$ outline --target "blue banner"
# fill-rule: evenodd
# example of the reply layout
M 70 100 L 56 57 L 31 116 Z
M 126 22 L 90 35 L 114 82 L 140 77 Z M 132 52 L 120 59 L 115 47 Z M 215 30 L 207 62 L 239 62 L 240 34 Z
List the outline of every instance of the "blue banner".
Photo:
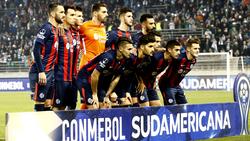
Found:
M 219 137 L 239 135 L 240 134 L 241 124 L 239 116 L 240 114 L 239 108 L 237 103 L 230 103 L 226 104 L 214 104 L 192 105 L 173 106 L 159 107 L 137 108 L 119 109 L 101 110 L 66 112 L 58 112 L 56 113 L 62 121 L 61 125 L 51 133 L 51 138 L 54 140 L 70 141 L 75 140 L 81 141 L 94 140 L 121 140 L 125 141 L 134 140 L 167 140 L 171 141 L 176 140 L 192 140 L 214 138 Z
M 29 79 L 27 78 L 0 78 L 0 91 L 29 91 L 30 89 Z

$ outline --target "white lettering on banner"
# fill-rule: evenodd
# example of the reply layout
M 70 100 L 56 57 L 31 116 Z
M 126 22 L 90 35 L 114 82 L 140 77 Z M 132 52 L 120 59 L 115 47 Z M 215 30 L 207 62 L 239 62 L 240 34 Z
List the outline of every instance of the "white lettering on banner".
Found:
M 112 118 L 94 118 L 93 120 L 89 119 L 77 119 L 79 120 L 74 119 L 70 121 L 65 119 L 62 123 L 62 141 L 95 141 L 118 140 L 126 140 L 126 138 L 122 131 L 122 117 L 116 117 Z
M 5 90 L 24 90 L 23 82 L 21 81 L 12 81 L 10 82 L 0 82 L 0 91 Z
M 180 84 L 181 87 L 185 89 L 190 89 L 197 90 L 201 89 L 202 90 L 222 89 L 227 89 L 228 82 L 227 78 L 185 78 L 185 80 L 184 78 Z M 233 86 L 233 82 L 234 82 L 232 78 L 230 81 L 231 82 L 230 85 L 231 89 Z
M 62 125 L 62 141 L 91 141 L 121 140 L 125 140 L 131 138 L 125 136 L 124 133 L 132 131 L 131 135 L 133 139 L 137 139 L 140 137 L 148 138 L 146 137 L 153 137 L 161 135 L 168 135 L 185 133 L 196 132 L 204 132 L 214 130 L 230 129 L 231 127 L 229 112 L 228 110 L 220 110 L 216 111 L 207 111 L 193 112 L 170 114 L 157 115 L 137 116 L 132 117 L 131 124 L 132 130 L 123 129 L 122 117 L 105 118 L 103 117 L 91 119 L 74 119 L 70 121 L 68 120 L 63 120 Z
M 140 116 L 134 116 L 132 120 L 132 125 L 133 131 L 131 135 L 132 137 L 136 139 L 140 137 L 140 136 L 145 137 L 152 136 L 165 135 L 163 134 L 170 135 L 176 133 L 200 132 L 204 132 L 210 130 L 226 129 L 226 128 L 230 129 L 231 127 L 230 119 L 228 110 L 222 111 L 223 110 L 219 111 L 208 111 L 210 112 L 203 111 L 199 112 L 177 113 L 176 115 L 170 114 L 168 118 L 166 114 L 163 114 L 161 118 L 157 115 Z M 146 119 L 147 123 L 145 121 Z

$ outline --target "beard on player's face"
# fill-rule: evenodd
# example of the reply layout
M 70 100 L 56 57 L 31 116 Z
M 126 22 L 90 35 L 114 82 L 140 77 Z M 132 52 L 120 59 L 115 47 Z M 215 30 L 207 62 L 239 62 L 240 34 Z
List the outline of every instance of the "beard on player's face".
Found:
M 58 15 L 57 17 L 56 15 L 55 20 L 58 24 L 62 24 L 63 22 L 63 18 L 60 18 Z

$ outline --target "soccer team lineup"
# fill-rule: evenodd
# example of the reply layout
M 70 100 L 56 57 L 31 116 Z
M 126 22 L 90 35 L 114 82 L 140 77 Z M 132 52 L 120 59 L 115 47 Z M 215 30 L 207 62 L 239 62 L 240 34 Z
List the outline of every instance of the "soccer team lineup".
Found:
M 179 84 L 191 70 L 196 63 L 200 48 L 200 40 L 195 37 L 190 37 L 185 40 L 170 39 L 166 41 L 166 44 L 162 44 L 163 38 L 160 32 L 155 30 L 156 26 L 154 17 L 149 13 L 143 13 L 140 17 L 141 30 L 134 32 L 130 30 L 133 23 L 133 12 L 130 8 L 122 7 L 117 14 L 120 24 L 115 28 L 107 32 L 104 26 L 108 16 L 107 4 L 103 3 L 94 3 L 91 9 L 91 19 L 83 22 L 83 10 L 77 6 L 65 6 L 58 3 L 53 3 L 48 6 L 48 21 L 41 26 L 37 33 L 32 53 L 33 55 L 33 61 L 29 73 L 30 86 L 31 90 L 34 94 L 33 98 L 35 111 L 44 111 L 73 110 L 77 109 L 77 101 L 78 93 L 80 93 L 80 110 L 88 109 L 119 108 L 154 106 L 185 104 L 188 102 L 182 89 Z M 161 95 L 163 100 L 160 100 L 159 95 Z

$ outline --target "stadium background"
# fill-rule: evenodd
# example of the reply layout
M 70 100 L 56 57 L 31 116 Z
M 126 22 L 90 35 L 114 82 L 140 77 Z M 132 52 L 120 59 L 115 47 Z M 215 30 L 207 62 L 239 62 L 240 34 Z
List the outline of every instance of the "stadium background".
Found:
M 133 8 L 135 17 L 133 31 L 140 30 L 139 18 L 142 13 L 152 13 L 156 21 L 156 28 L 162 32 L 164 39 L 175 38 L 184 39 L 190 36 L 196 36 L 200 38 L 202 42 L 201 47 L 201 52 L 230 52 L 230 75 L 234 75 L 242 71 L 250 75 L 250 15 L 249 0 L 188 0 L 102 0 L 108 5 L 109 17 L 106 25 L 108 30 L 110 30 L 118 25 L 117 12 L 121 7 L 125 6 Z M 27 78 L 30 59 L 31 57 L 30 53 L 32 48 L 34 39 L 38 29 L 47 19 L 47 5 L 52 1 L 40 0 L 2 0 L 0 3 L 0 78 Z M 0 118 L 0 138 L 4 138 L 4 113 L 9 112 L 13 112 L 32 111 L 32 102 L 29 98 L 29 92 L 0 92 L 0 109 L 1 113 Z M 225 91 L 188 91 L 188 98 L 191 103 L 229 102 L 233 102 L 232 91 L 227 92 Z M 212 54 L 210 57 L 215 59 L 207 59 L 192 71 L 190 77 L 198 74 L 213 75 L 215 76 L 225 74 L 225 69 L 226 63 L 225 58 L 218 60 L 218 56 Z M 65 4 L 76 4 L 81 6 L 84 10 L 84 15 L 86 21 L 90 18 L 90 6 L 92 3 L 99 2 L 98 0 L 59 0 Z M 247 137 L 242 137 L 243 140 Z

